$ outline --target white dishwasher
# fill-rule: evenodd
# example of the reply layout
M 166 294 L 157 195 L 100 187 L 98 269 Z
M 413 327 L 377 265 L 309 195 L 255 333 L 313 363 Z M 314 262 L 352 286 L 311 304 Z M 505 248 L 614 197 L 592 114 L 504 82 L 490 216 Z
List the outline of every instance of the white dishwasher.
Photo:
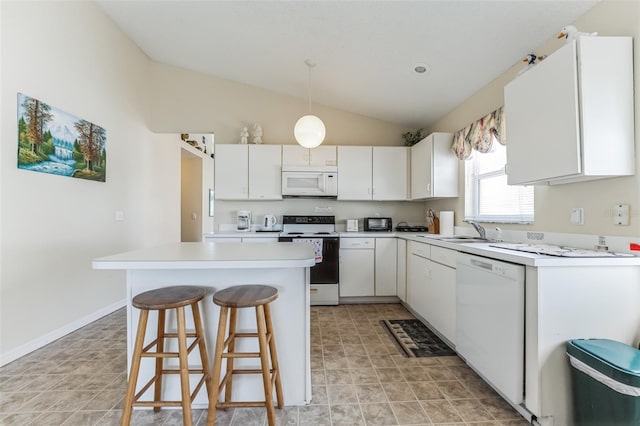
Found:
M 465 361 L 506 398 L 516 405 L 523 402 L 524 392 L 524 266 L 499 261 L 482 257 L 459 253 L 457 258 L 456 299 L 456 351 Z

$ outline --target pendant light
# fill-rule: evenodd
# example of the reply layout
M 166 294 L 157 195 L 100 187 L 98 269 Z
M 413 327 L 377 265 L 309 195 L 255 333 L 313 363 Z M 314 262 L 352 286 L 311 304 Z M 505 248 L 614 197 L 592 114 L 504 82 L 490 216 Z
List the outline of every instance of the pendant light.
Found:
M 320 145 L 324 140 L 326 132 L 325 126 L 321 119 L 314 115 L 310 114 L 311 110 L 311 69 L 317 65 L 308 60 L 304 60 L 308 68 L 308 92 L 309 114 L 302 117 L 296 122 L 294 129 L 294 136 L 297 142 L 302 146 L 306 148 L 314 148 Z

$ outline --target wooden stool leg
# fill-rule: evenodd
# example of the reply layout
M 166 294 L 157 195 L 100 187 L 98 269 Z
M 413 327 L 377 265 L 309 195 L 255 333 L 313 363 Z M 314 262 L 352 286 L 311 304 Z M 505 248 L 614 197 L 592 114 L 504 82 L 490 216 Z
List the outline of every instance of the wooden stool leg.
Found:
M 237 314 L 237 308 L 230 308 L 229 331 L 228 330 L 229 339 L 229 343 L 227 351 L 229 354 L 235 351 L 236 334 Z M 227 382 L 225 389 L 225 402 L 231 402 L 233 377 Z M 230 374 L 229 372 L 232 372 L 234 365 L 234 357 L 228 357 L 226 361 L 226 371 Z
M 179 352 L 179 364 L 180 376 L 183 417 L 184 425 L 192 425 L 191 398 L 190 393 L 188 355 L 187 348 L 187 337 L 185 313 L 184 307 L 177 307 L 177 314 L 178 342 Z
M 162 400 L 162 380 L 163 358 L 156 358 L 155 372 L 154 397 L 154 402 L 158 402 Z M 157 339 L 156 351 L 159 353 L 164 352 L 165 317 L 165 309 L 158 310 Z M 154 412 L 159 412 L 161 407 L 156 405 L 153 409 Z
M 205 385 L 207 390 L 208 396 L 211 392 L 211 375 L 208 355 L 206 347 L 204 331 L 203 327 L 200 313 L 198 304 L 197 302 L 192 305 L 191 304 L 194 321 L 197 338 L 199 339 L 199 349 L 203 372 L 205 376 Z
M 267 332 L 270 337 L 269 345 L 272 369 L 275 376 L 275 384 L 277 400 L 277 408 L 283 408 L 283 400 L 282 387 L 280 377 L 280 372 L 275 339 L 275 335 L 273 329 L 271 313 L 269 304 L 265 304 L 264 309 Z
M 260 356 L 264 390 L 268 422 L 269 426 L 275 426 L 276 424 L 275 411 L 273 403 L 271 378 L 268 353 L 268 346 L 266 332 L 265 314 L 263 305 L 256 306 L 256 320 L 257 324 Z
M 132 412 L 134 399 L 141 360 L 141 356 L 144 343 L 147 322 L 149 311 L 147 310 L 141 310 L 138 324 L 138 328 L 132 358 L 132 363 L 127 388 L 121 422 L 121 426 L 128 426 L 130 423 Z
M 216 345 L 213 362 L 212 373 L 212 383 L 211 385 L 212 391 L 209 395 L 207 426 L 214 426 L 215 422 L 217 401 L 219 396 L 219 389 L 222 360 L 222 356 L 224 349 L 224 344 L 227 321 L 228 313 L 228 307 L 220 307 L 220 314 L 216 341 Z

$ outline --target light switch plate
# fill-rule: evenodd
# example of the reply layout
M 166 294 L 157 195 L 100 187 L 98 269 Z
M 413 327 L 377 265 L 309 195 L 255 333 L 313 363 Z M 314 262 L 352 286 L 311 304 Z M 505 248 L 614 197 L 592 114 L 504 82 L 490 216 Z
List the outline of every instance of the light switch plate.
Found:
M 582 208 L 572 208 L 571 211 L 571 224 L 576 225 L 584 225 L 584 209 Z

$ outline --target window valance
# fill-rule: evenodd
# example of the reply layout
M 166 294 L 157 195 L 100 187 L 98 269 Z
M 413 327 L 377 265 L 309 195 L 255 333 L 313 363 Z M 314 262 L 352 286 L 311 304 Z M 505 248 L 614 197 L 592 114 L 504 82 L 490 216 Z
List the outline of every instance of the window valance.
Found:
M 494 137 L 501 145 L 506 145 L 505 115 L 504 110 L 503 106 L 466 127 L 454 133 L 453 142 L 451 148 L 460 160 L 467 160 L 471 155 L 473 149 L 483 153 L 488 152 L 491 148 Z

